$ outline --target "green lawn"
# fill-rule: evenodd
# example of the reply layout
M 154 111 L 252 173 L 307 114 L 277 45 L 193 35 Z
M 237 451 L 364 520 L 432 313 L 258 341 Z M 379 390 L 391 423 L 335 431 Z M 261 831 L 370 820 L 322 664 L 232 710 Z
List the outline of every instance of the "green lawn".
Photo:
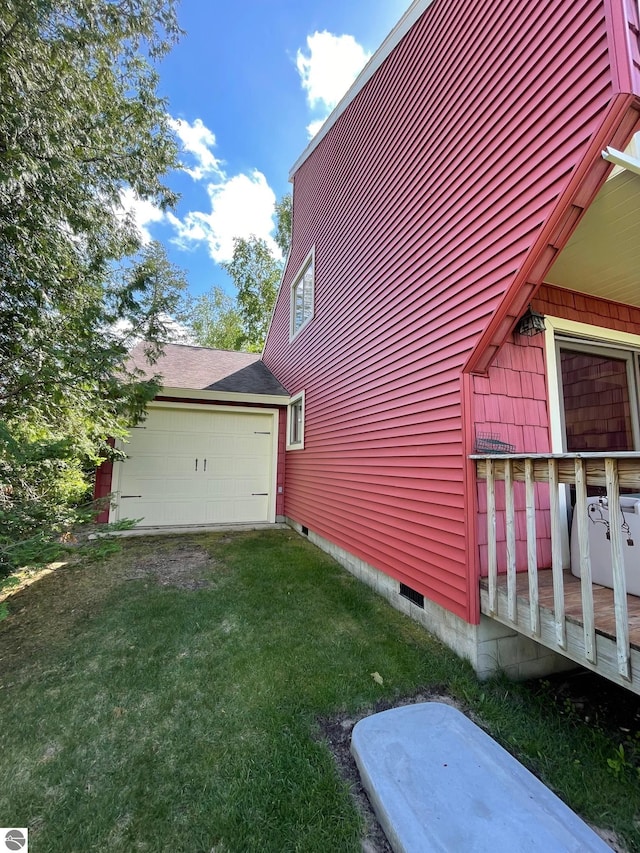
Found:
M 640 849 L 640 782 L 631 756 L 616 759 L 617 741 L 533 697 L 530 691 L 501 681 L 479 684 L 469 667 L 297 534 L 285 530 L 258 533 L 124 540 L 123 551 L 102 562 L 62 566 L 8 599 L 9 615 L 0 625 L 0 826 L 29 826 L 31 853 L 88 853 L 92 851 L 195 851 L 199 853 L 360 851 L 364 824 L 322 738 L 319 720 L 341 714 L 358 716 L 379 703 L 433 690 L 446 691 L 588 820 L 617 831 L 631 849 Z

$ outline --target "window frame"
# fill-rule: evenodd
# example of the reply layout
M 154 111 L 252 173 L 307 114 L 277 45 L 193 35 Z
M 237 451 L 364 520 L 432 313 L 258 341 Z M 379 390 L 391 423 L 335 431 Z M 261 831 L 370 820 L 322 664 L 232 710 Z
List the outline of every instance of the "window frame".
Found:
M 304 450 L 305 426 L 305 392 L 304 390 L 290 397 L 287 407 L 286 446 L 287 451 Z M 292 432 L 297 420 L 295 413 L 298 406 L 300 407 L 299 436 L 298 440 L 292 441 Z
M 622 351 L 640 352 L 640 336 L 634 334 L 621 332 L 608 328 L 546 315 L 545 345 L 548 398 L 551 432 L 551 447 L 553 453 L 565 453 L 565 441 L 564 418 L 562 410 L 562 387 L 560 382 L 559 345 L 571 348 L 581 346 Z M 634 434 L 638 435 L 637 421 L 634 421 Z M 640 394 L 640 377 L 638 377 L 637 387 Z
M 640 448 L 640 386 L 638 382 L 640 358 L 640 351 L 635 347 L 596 342 L 560 334 L 556 334 L 555 338 L 556 346 L 556 359 L 558 374 L 557 378 L 562 432 L 562 452 L 567 453 L 566 417 L 564 402 L 564 393 L 561 362 L 561 351 L 568 351 L 582 352 L 608 358 L 615 358 L 625 363 L 627 384 L 629 395 L 629 409 L 631 433 L 634 446 L 632 452 L 637 452 Z
M 308 324 L 313 319 L 315 306 L 315 245 L 306 257 L 298 272 L 292 281 L 290 289 L 290 319 L 289 338 L 291 342 Z M 303 279 L 310 266 L 312 270 L 311 295 L 311 302 L 310 313 L 304 317 L 302 323 L 296 327 L 296 290 L 298 286 Z

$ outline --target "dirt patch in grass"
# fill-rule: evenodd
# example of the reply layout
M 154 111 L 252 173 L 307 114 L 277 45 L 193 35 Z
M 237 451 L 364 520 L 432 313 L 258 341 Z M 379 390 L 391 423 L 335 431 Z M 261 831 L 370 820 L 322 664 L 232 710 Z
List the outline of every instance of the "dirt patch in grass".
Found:
M 169 586 L 189 590 L 197 590 L 210 588 L 214 585 L 212 579 L 208 575 L 217 563 L 204 548 L 187 542 L 182 542 L 139 559 L 135 563 L 131 572 L 127 575 L 127 579 L 134 580 L 152 578 L 161 586 Z

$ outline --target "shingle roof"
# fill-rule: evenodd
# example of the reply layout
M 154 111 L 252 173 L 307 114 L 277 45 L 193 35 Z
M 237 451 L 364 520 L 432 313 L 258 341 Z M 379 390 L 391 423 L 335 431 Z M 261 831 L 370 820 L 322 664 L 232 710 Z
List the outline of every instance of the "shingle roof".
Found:
M 164 355 L 152 366 L 145 358 L 143 344 L 138 344 L 131 352 L 130 365 L 143 371 L 147 378 L 160 373 L 163 386 L 182 389 L 233 392 L 238 393 L 288 396 L 288 392 L 266 367 L 258 354 L 211 349 L 204 347 L 176 344 L 167 344 L 164 348 Z

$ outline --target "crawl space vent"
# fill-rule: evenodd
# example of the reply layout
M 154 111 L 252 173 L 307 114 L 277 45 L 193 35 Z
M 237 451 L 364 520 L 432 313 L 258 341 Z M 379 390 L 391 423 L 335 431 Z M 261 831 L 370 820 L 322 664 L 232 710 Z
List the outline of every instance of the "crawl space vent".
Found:
M 301 528 L 301 532 L 303 535 L 308 536 L 309 531 L 307 526 L 302 525 Z
M 424 596 L 415 590 L 408 586 L 400 582 L 400 595 L 408 599 L 415 604 L 424 610 Z

